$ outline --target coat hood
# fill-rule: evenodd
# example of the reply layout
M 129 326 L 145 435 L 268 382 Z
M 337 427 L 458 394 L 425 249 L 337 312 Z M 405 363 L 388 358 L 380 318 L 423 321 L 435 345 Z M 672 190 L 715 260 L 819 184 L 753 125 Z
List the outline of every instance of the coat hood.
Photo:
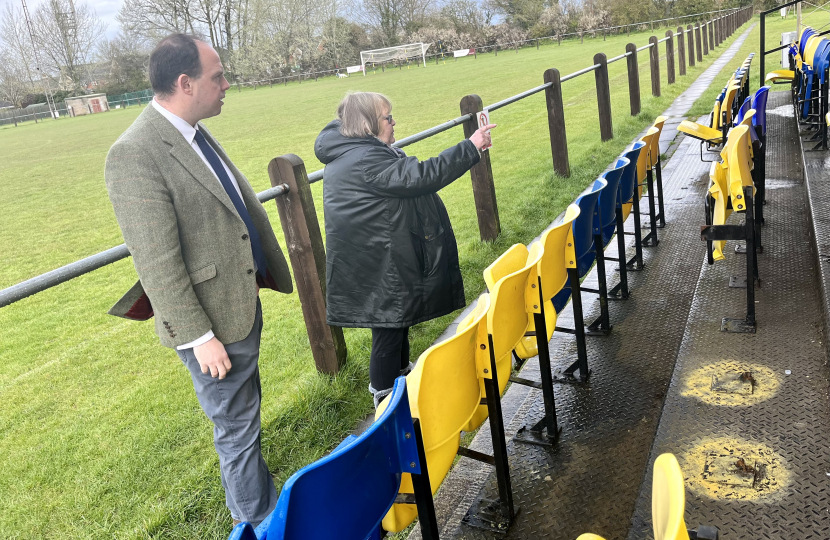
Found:
M 372 146 L 387 146 L 373 136 L 361 137 L 347 137 L 341 134 L 339 130 L 341 122 L 336 119 L 327 124 L 318 136 L 314 146 L 315 154 L 318 160 L 325 165 L 330 163 L 344 154 L 349 151 L 359 147 Z

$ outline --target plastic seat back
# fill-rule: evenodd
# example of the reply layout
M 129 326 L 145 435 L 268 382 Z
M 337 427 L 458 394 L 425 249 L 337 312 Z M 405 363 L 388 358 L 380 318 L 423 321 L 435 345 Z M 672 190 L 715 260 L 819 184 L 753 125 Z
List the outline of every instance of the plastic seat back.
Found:
M 757 128 L 759 127 L 762 136 L 766 134 L 766 108 L 770 87 L 771 86 L 764 86 L 755 93 L 752 99 L 752 107 L 757 112 L 753 118 L 753 125 Z
M 714 104 L 710 126 L 714 129 L 720 129 L 721 125 L 721 116 L 720 112 L 721 106 L 721 100 L 716 100 Z
M 799 41 L 799 54 L 804 58 L 805 47 L 808 39 L 816 33 L 811 27 L 805 27 L 802 31 Z
M 638 177 L 638 170 L 639 156 L 642 150 L 647 144 L 643 141 L 636 141 L 631 148 L 623 153 L 622 157 L 629 160 L 629 164 L 625 166 L 620 179 L 619 192 L 619 197 L 617 203 L 618 207 L 622 207 L 624 204 L 632 202 L 636 188 Z
M 722 107 L 722 111 L 726 117 L 723 120 L 726 126 L 732 125 L 733 105 L 734 105 L 735 97 L 740 87 L 735 84 L 731 84 L 727 90 Z
M 751 97 L 747 97 L 742 104 L 737 113 L 735 119 L 735 125 L 740 124 L 743 120 L 746 113 L 751 107 Z
M 749 127 L 744 124 L 733 129 L 729 139 L 736 139 L 729 149 L 729 160 L 728 165 L 729 187 L 732 206 L 735 211 L 742 211 L 746 209 L 745 200 L 743 196 L 743 186 L 754 186 L 751 174 L 751 159 L 749 153 Z
M 594 216 L 598 210 L 598 202 L 601 191 L 608 185 L 604 179 L 596 179 L 574 202 L 580 209 L 580 213 L 573 222 L 572 226 L 577 269 L 580 278 L 589 271 L 596 257 L 594 249 L 594 234 L 599 233 L 599 229 L 594 229 Z M 570 287 L 566 286 L 557 294 L 553 298 L 553 304 L 557 313 L 566 305 L 571 293 Z
M 599 212 L 597 212 L 594 222 L 594 228 L 598 228 L 602 231 L 603 247 L 607 246 L 614 234 L 616 227 L 616 215 L 617 203 L 620 198 L 619 192 L 620 186 L 620 182 L 624 169 L 630 163 L 628 159 L 624 158 L 618 158 L 614 163 L 612 169 L 603 173 L 602 177 L 607 183 L 607 187 L 602 190 L 599 201 Z
M 647 177 L 647 172 L 651 166 L 651 160 L 650 155 L 652 151 L 653 144 L 653 140 L 660 130 L 653 126 L 648 129 L 646 133 L 640 140 L 646 143 L 638 158 L 637 167 L 637 176 L 638 184 L 645 182 Z M 638 188 L 638 196 L 641 200 L 643 192 L 643 186 L 641 185 Z
M 744 125 L 748 127 L 749 139 L 751 143 L 753 143 L 759 140 L 756 132 L 753 127 L 753 119 L 756 114 L 755 110 L 750 108 L 746 112 L 745 116 L 738 125 Z M 754 154 L 753 153 L 752 145 L 750 143 L 750 155 Z M 747 98 L 748 101 L 751 98 Z
M 682 471 L 674 455 L 667 453 L 658 457 L 655 462 L 653 472 L 652 497 L 652 519 L 654 536 L 655 540 L 689 540 L 688 531 L 684 520 L 685 508 L 685 491 Z
M 530 257 L 534 256 L 533 251 L 538 244 L 544 251 L 538 263 L 537 273 L 541 281 L 542 292 L 548 300 L 545 303 L 545 317 L 547 336 L 547 341 L 551 339 L 557 319 L 557 313 L 550 299 L 567 286 L 567 268 L 574 268 L 576 261 L 572 228 L 573 222 L 581 212 L 580 207 L 572 203 L 567 209 L 561 222 L 544 232 L 538 243 L 532 246 Z M 532 358 L 538 354 L 538 344 L 535 336 L 524 336 L 516 346 L 515 351 L 518 357 L 524 359 Z M 533 313 L 528 313 L 528 332 L 536 332 L 536 328 Z
M 663 127 L 667 117 L 662 116 L 658 116 L 652 126 L 657 129 L 657 132 L 652 139 L 649 156 L 650 161 L 649 166 L 653 168 L 656 166 L 658 158 L 661 152 L 659 144 L 659 140 L 661 136 Z
M 404 472 L 420 473 L 420 463 L 414 437 L 411 437 L 413 426 L 405 377 L 398 377 L 383 414 L 359 437 L 352 436 L 327 456 L 299 470 L 284 485 L 265 536 L 269 540 L 288 540 L 314 538 L 349 538 L 362 539 L 376 536 L 382 519 L 395 500 Z
M 584 533 L 577 538 L 577 540 L 606 540 L 602 537 L 591 533 Z
M 482 393 L 476 365 L 476 353 L 478 349 L 479 332 L 485 319 L 490 306 L 490 296 L 485 293 L 480 298 L 470 317 L 455 335 L 429 348 L 421 354 L 415 368 L 406 378 L 412 417 L 419 419 L 421 428 L 431 489 L 435 492 L 451 468 L 460 444 L 460 433 L 478 409 Z M 417 508 L 410 504 L 394 504 L 382 522 L 384 530 L 395 533 L 405 529 L 417 516 Z M 399 493 L 414 493 L 410 474 L 403 474 Z M 376 417 L 384 414 L 383 402 L 377 412 Z

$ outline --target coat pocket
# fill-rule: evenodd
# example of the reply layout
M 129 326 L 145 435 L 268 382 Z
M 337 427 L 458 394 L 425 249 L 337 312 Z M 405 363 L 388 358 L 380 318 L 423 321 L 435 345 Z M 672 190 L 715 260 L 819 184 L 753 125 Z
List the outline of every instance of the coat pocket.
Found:
M 443 257 L 444 247 L 443 237 L 444 231 L 443 227 L 439 224 L 432 226 L 427 226 L 416 228 L 411 228 L 410 232 L 416 239 L 414 243 L 419 260 L 421 264 L 421 270 L 424 276 L 433 276 L 440 268 L 440 264 Z
M 189 275 L 192 285 L 195 285 L 216 277 L 216 267 L 213 263 L 193 272 L 190 272 Z

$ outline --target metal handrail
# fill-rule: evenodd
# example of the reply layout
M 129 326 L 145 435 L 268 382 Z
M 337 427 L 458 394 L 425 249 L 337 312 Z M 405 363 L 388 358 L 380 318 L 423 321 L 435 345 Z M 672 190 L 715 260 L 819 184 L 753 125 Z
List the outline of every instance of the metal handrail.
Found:
M 75 278 L 126 258 L 131 255 L 125 243 L 120 245 L 32 278 L 0 291 L 0 308 L 68 281 Z M 282 184 L 256 194 L 261 203 L 270 200 L 287 193 L 290 187 L 286 184 Z
M 125 243 L 115 247 L 30 279 L 0 291 L 0 308 L 99 268 L 130 256 Z M 473 118 L 473 113 L 463 115 L 395 142 L 393 146 L 400 148 L 410 145 L 463 124 Z M 546 83 L 482 108 L 489 111 L 494 111 L 540 92 L 551 86 L 553 83 Z M 273 199 L 288 192 L 288 185 L 282 184 L 257 194 L 258 199 L 263 202 Z M 560 82 L 568 81 L 600 68 L 601 64 L 595 64 L 561 77 Z M 324 168 L 308 174 L 308 183 L 316 183 L 324 178 Z M 634 53 L 626 52 L 607 61 L 609 65 Z M 638 52 L 649 48 L 654 45 L 650 43 L 635 50 Z M 657 42 L 667 41 L 668 37 Z

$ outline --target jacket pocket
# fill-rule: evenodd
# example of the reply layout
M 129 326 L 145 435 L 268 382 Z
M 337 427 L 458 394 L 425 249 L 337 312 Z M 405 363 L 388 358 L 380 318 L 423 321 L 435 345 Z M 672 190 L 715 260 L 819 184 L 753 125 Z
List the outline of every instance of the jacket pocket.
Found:
M 410 232 L 416 239 L 415 243 L 416 251 L 420 251 L 418 259 L 421 264 L 421 271 L 424 276 L 431 276 L 439 270 L 444 248 L 443 236 L 444 230 L 440 223 L 432 226 L 425 226 L 417 228 L 411 228 Z
M 190 272 L 189 275 L 192 285 L 195 285 L 216 277 L 216 267 L 213 263 L 193 272 Z

